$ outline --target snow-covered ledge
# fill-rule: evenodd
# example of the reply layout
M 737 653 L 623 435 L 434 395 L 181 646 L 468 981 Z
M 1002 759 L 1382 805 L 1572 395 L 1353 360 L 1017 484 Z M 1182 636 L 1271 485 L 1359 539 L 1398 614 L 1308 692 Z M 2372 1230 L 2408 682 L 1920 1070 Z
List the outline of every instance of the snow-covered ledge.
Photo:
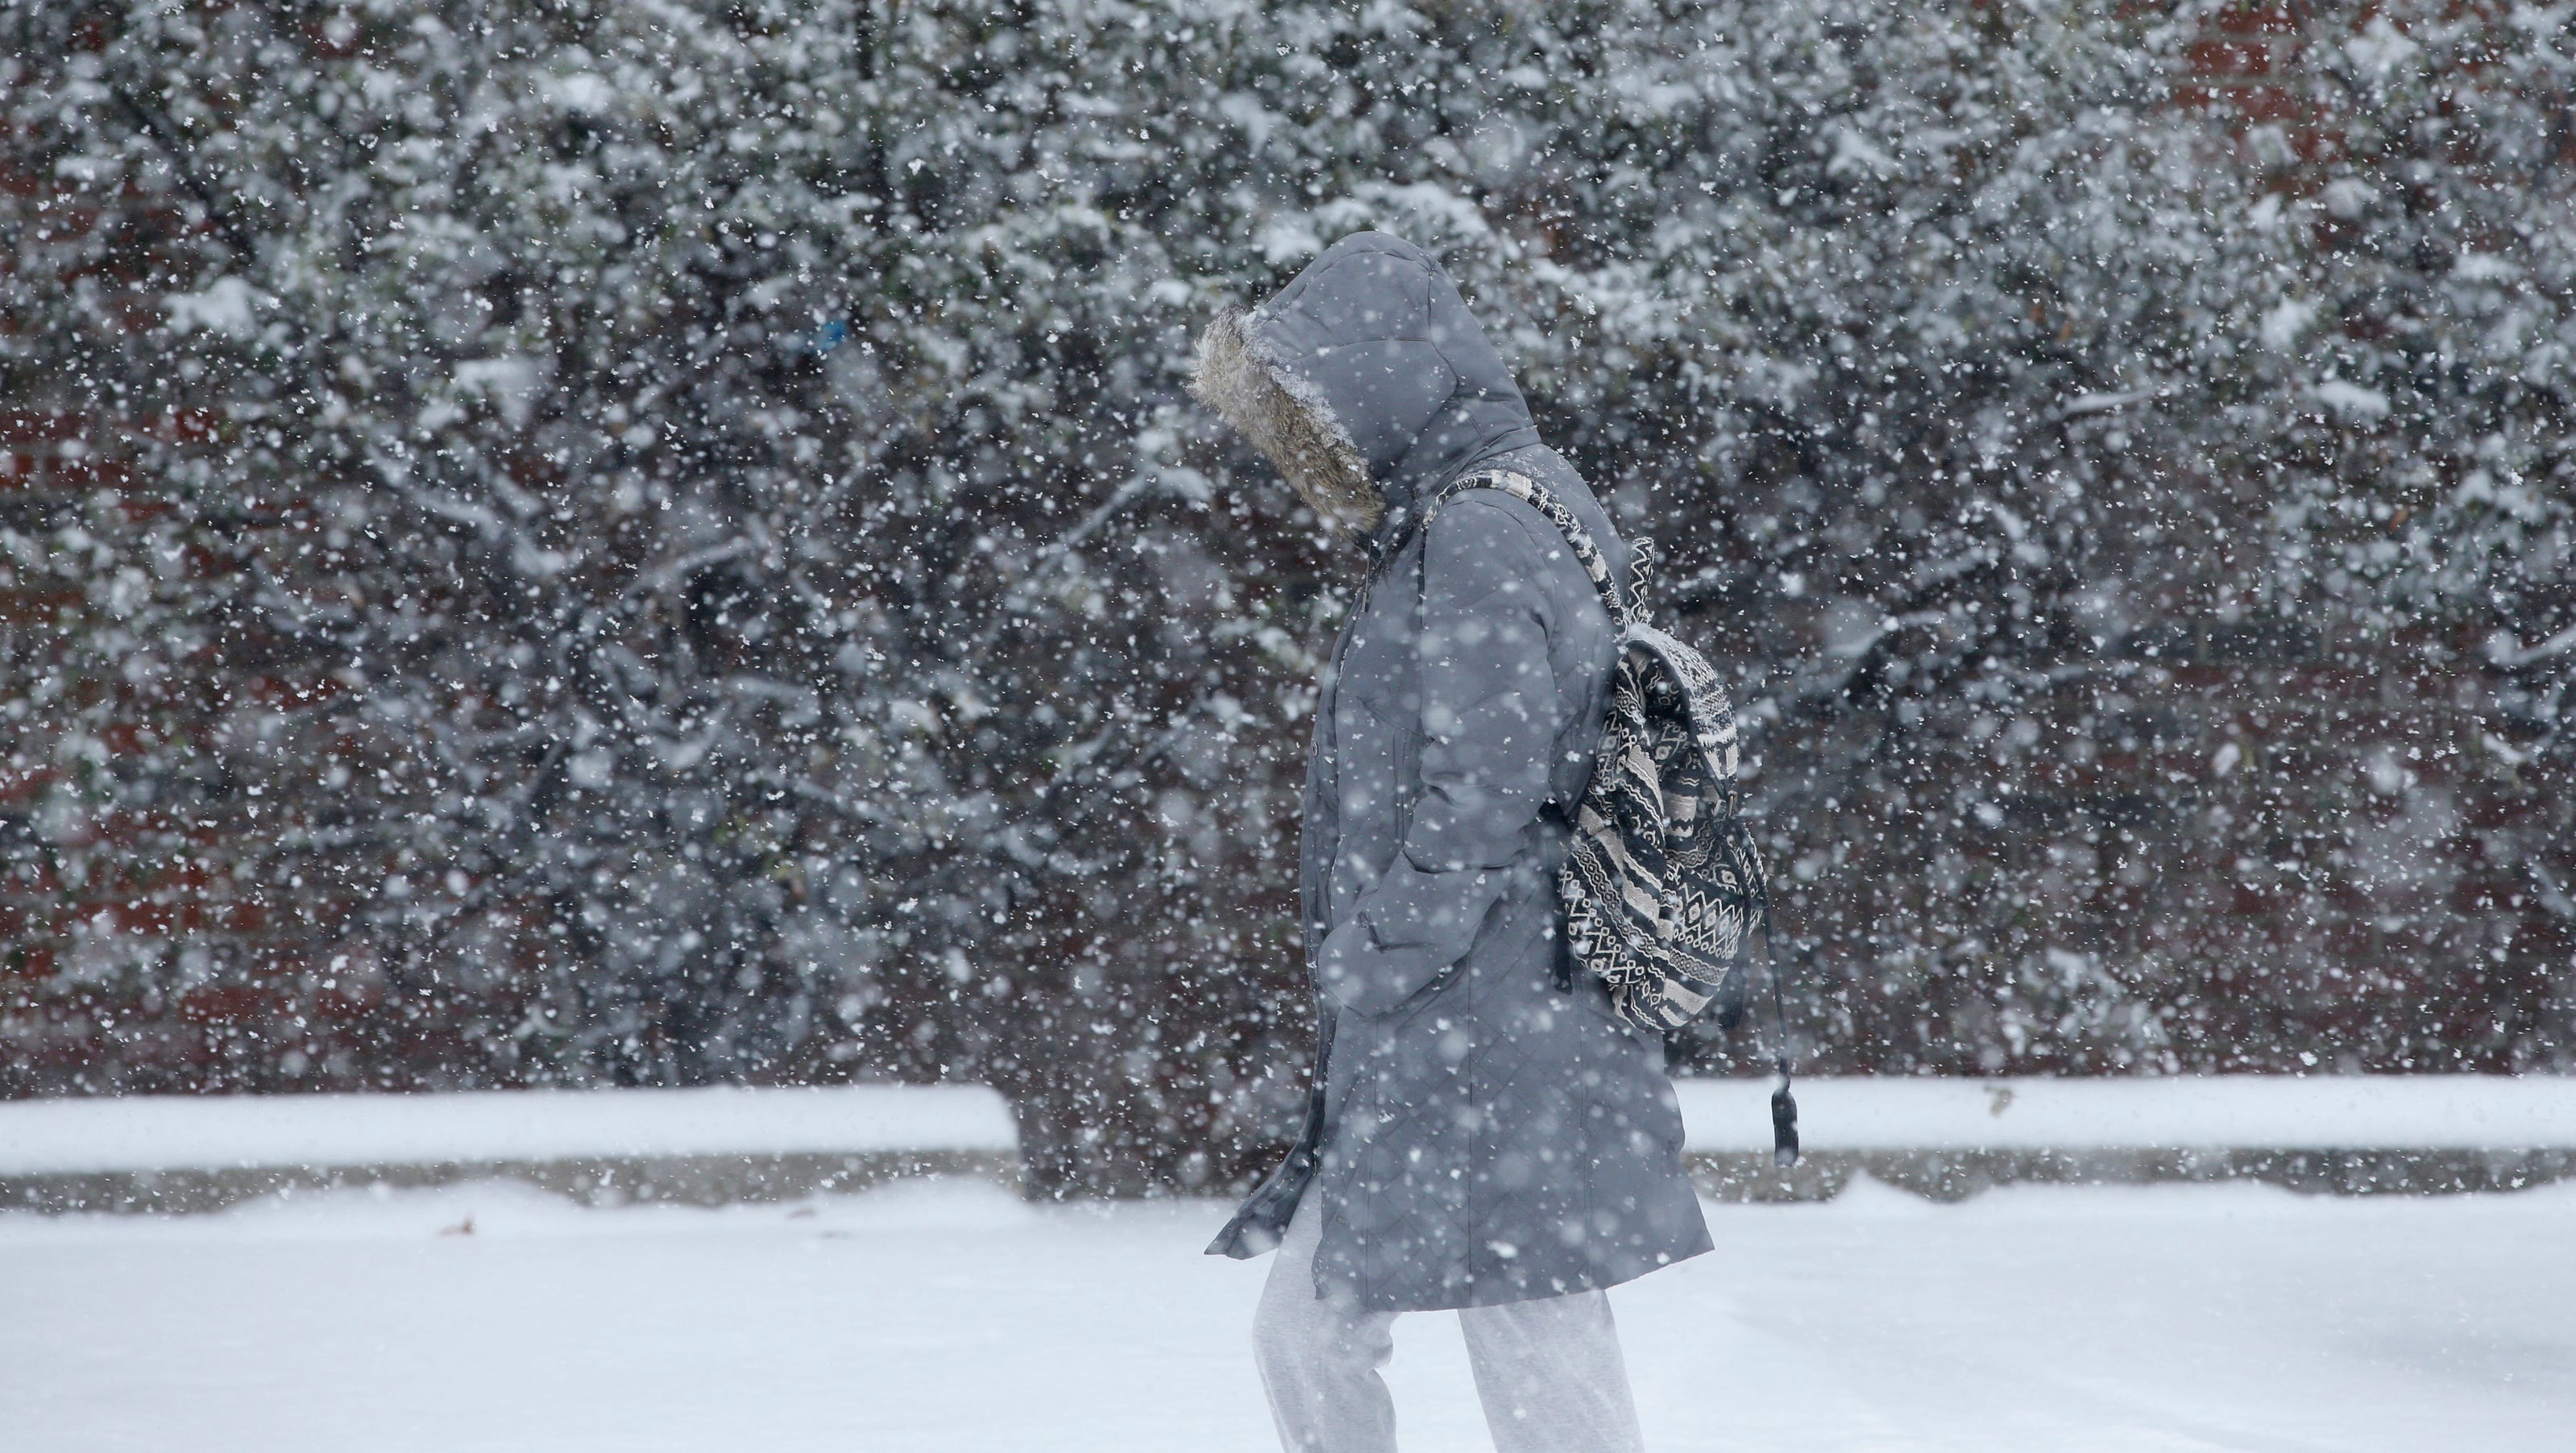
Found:
M 2576 1077 L 2440 1075 L 2311 1077 L 2233 1075 L 2070 1079 L 1801 1078 L 1794 1085 L 1808 1150 L 2501 1150 L 2576 1149 Z M 1766 1151 L 1772 1142 L 1767 1102 L 1774 1080 L 1677 1081 L 1691 1152 Z
M 1017 1180 L 1019 1157 L 1015 1123 L 1004 1097 L 984 1086 L 868 1084 L 822 1088 L 639 1089 L 340 1095 L 135 1096 L 0 1102 L 0 1204 L 53 1209 L 186 1209 L 283 1189 L 356 1183 L 425 1184 L 485 1175 L 512 1175 L 586 1198 L 714 1201 L 785 1196 L 910 1174 L 957 1173 Z
M 1678 1083 L 1688 1151 L 1706 1189 L 1721 1196 L 1796 1198 L 1832 1194 L 1856 1171 L 1946 1198 L 2010 1180 L 2121 1181 L 2255 1177 L 2308 1189 L 2341 1191 L 2506 1189 L 2576 1175 L 2576 1077 L 2455 1075 L 2311 1076 L 2232 1075 L 2063 1079 L 1806 1078 L 1796 1082 L 1805 1164 L 1785 1176 L 1769 1169 L 1771 1080 L 1686 1080 Z

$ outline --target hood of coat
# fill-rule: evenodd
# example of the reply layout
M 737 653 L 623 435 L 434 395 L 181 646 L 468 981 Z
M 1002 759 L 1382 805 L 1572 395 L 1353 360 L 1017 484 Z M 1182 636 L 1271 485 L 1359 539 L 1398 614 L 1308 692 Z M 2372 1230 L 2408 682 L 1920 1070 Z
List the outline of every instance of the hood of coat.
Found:
M 1199 341 L 1190 391 L 1245 435 L 1325 519 L 1381 548 L 1400 535 L 1425 494 L 1494 457 L 1538 443 L 1529 411 L 1509 370 L 1447 275 L 1427 253 L 1388 233 L 1362 232 L 1335 242 L 1272 299 L 1247 313 L 1228 311 L 1211 324 Z

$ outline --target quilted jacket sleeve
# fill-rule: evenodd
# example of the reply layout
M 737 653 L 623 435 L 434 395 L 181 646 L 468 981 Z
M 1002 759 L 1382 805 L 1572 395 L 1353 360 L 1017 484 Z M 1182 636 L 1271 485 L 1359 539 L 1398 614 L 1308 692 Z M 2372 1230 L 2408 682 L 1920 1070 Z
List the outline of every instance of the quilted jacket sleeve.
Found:
M 1422 673 L 1419 781 L 1405 838 L 1382 879 L 1362 896 L 1357 912 L 1328 936 L 1316 961 L 1321 987 L 1342 1007 L 1363 1015 L 1383 1015 L 1401 1007 L 1465 957 L 1488 913 L 1514 880 L 1510 868 L 1538 848 L 1537 818 L 1548 796 L 1553 752 L 1564 714 L 1551 662 L 1548 571 L 1571 565 L 1548 557 L 1530 528 L 1503 500 L 1470 494 L 1446 505 L 1431 521 L 1424 546 L 1421 628 L 1417 643 Z

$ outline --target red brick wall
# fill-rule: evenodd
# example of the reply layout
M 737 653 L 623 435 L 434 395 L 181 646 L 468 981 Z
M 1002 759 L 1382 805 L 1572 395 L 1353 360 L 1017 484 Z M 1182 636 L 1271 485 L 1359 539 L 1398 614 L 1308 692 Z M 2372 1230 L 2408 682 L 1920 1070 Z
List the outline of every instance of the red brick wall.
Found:
M 208 621 L 209 646 L 168 672 L 133 680 L 104 642 L 119 622 L 110 583 L 61 575 L 23 559 L 0 566 L 0 633 L 6 636 L 12 711 L 0 764 L 0 838 L 8 847 L 0 884 L 0 1093 L 60 1087 L 215 1088 L 269 1083 L 278 1056 L 303 1045 L 317 1080 L 356 1084 L 379 1051 L 400 1065 L 406 1047 L 387 1040 L 362 973 L 332 973 L 328 924 L 339 906 L 320 890 L 284 899 L 234 875 L 236 865 L 279 830 L 248 783 L 228 780 L 217 742 L 243 704 L 293 688 L 233 667 L 246 642 Z M 65 411 L 21 410 L 0 419 L 0 519 L 23 537 L 60 545 L 69 532 L 130 547 L 173 503 L 138 466 L 135 444 L 209 438 L 221 422 L 210 414 L 127 419 Z M 232 567 L 220 552 L 189 548 L 173 568 L 202 587 Z

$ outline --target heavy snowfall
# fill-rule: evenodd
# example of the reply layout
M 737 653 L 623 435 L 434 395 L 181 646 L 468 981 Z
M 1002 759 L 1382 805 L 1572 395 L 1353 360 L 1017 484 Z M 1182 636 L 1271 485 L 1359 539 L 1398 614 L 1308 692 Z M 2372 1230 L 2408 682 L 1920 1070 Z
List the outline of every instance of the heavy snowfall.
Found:
M 287 1190 L 202 1216 L 61 1214 L 96 1189 L 0 1175 L 0 1445 L 38 1448 L 1261 1448 L 1269 1437 L 1242 1339 L 1260 1273 L 1195 1251 L 1299 1130 L 1315 1030 L 1294 909 L 1301 776 L 1322 661 L 1362 582 L 1316 516 L 1184 389 L 1193 335 L 1362 228 L 1395 232 L 1439 260 L 1623 535 L 1657 542 L 1656 619 L 1716 661 L 1742 711 L 1749 817 L 1773 873 L 1787 1045 L 1698 1023 L 1670 1037 L 1675 1073 L 1741 1081 L 1786 1047 L 1805 1070 L 1966 1087 L 2013 1077 L 2550 1077 L 2576 1061 L 2576 0 L 1580 0 L 1579 4 L 878 0 L 0 0 L 0 1113 L 23 1101 L 940 1084 L 999 1092 L 1016 1190 L 958 1178 L 750 1205 L 577 1207 L 510 1180 L 395 1188 L 361 1145 Z M 1654 1446 L 2168 1450 L 2545 1449 L 2576 1417 L 2568 1193 L 2309 1196 L 2262 1184 L 2009 1187 L 1939 1206 L 1857 1173 L 1828 1204 L 1709 1206 L 1719 1251 L 1615 1294 Z M 2322 1188 L 2524 1185 L 2576 1172 L 2576 1148 L 2445 1126 Z M 1482 1446 L 1454 1326 L 1413 1318 L 1394 1375 L 1410 1448 Z M 170 1212 L 186 1160 L 125 1164 L 101 1203 Z
M 958 1077 L 1012 1093 L 1049 1184 L 1113 1190 L 1232 1182 L 1286 1137 L 1308 1032 L 1287 901 L 1297 774 L 1315 658 L 1356 583 L 1272 476 L 1179 391 L 1190 331 L 1220 304 L 1254 301 L 1344 231 L 1383 225 L 1438 253 L 1623 527 L 1663 546 L 1663 618 L 1737 674 L 1803 1043 L 1835 1069 L 1956 1073 L 2558 1068 L 2569 1055 L 2576 892 L 2561 696 L 2570 660 L 2570 7 L 1724 4 L 1686 7 L 587 5 L 382 4 L 7 6 L 6 66 L 0 567 L 7 596 L 7 1086 L 13 1093 Z M 1724 1073 L 1741 1045 L 1681 1041 L 1682 1063 Z

